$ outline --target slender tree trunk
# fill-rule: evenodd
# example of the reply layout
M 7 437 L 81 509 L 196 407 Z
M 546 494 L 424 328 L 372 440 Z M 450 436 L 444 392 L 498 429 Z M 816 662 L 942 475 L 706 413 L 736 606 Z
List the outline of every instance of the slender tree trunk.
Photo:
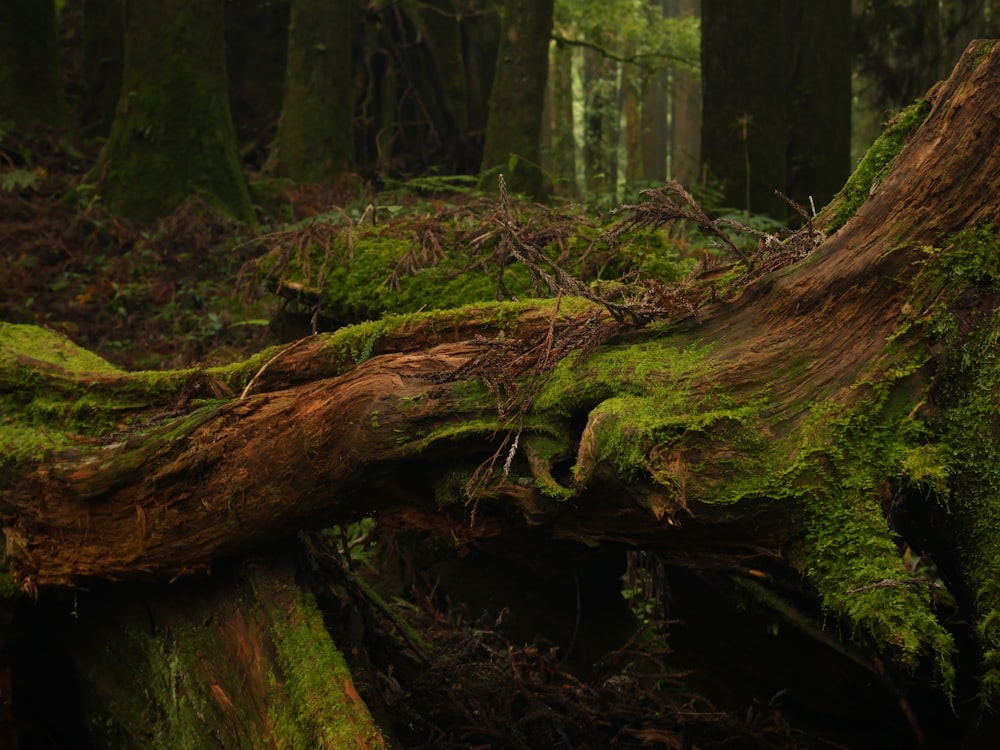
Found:
M 665 70 L 651 72 L 644 76 L 641 97 L 641 153 L 642 157 L 641 178 L 645 182 L 662 183 L 667 179 L 668 148 L 671 138 L 671 132 L 668 128 L 668 98 L 667 94 L 670 76 Z
M 624 82 L 623 65 L 614 60 L 608 59 L 604 63 L 609 89 L 609 105 L 604 114 L 605 123 L 604 130 L 607 135 L 607 140 L 604 146 L 604 156 L 605 170 L 608 176 L 609 196 L 613 202 L 617 202 L 619 176 L 621 171 L 620 159 L 621 155 L 621 140 L 622 136 L 621 117 L 624 104 Z
M 774 2 L 720 3 L 703 1 L 702 73 L 704 93 L 704 117 L 702 130 L 705 163 L 713 176 L 722 180 L 726 204 L 784 219 L 790 211 L 776 191 L 780 191 L 805 204 L 811 195 L 821 205 L 831 198 L 846 178 L 850 164 L 851 71 L 850 44 L 850 1 L 815 3 Z
M 643 152 L 644 140 L 642 111 L 644 104 L 641 97 L 641 91 L 647 87 L 641 84 L 647 79 L 634 66 L 624 65 L 622 69 L 620 95 L 625 122 L 624 135 L 624 169 L 626 182 L 637 182 L 643 178 Z
M 662 183 L 666 180 L 668 159 L 670 155 L 672 130 L 668 126 L 668 104 L 670 97 L 667 93 L 671 87 L 671 75 L 666 64 L 661 69 L 647 72 L 643 79 L 642 96 L 642 166 L 641 179 L 648 182 Z M 649 0 L 646 12 L 652 17 L 658 19 L 668 15 L 671 4 L 668 0 Z
M 437 0 L 430 2 L 406 2 L 382 4 L 367 11 L 361 65 L 365 85 L 358 120 L 363 127 L 361 169 L 371 169 L 387 177 L 411 176 L 431 171 L 440 174 L 474 174 L 480 169 L 492 85 L 495 75 L 499 37 L 499 11 L 496 5 L 482 0 Z M 539 127 L 542 103 L 539 99 Z
M 785 1 L 761 2 L 757 0 L 702 0 L 702 85 L 703 89 L 702 160 L 711 178 L 721 181 L 725 205 L 740 210 L 767 214 L 783 220 L 788 208 L 773 192 L 787 185 L 786 140 L 789 124 L 787 88 Z
M 681 183 L 690 186 L 698 185 L 701 180 L 701 148 L 702 102 L 701 79 L 697 72 L 675 64 L 671 72 L 672 86 L 671 146 L 670 151 L 671 177 Z M 701 0 L 681 0 L 678 4 L 678 14 L 680 18 L 700 17 Z
M 997 38 L 1000 34 L 1000 0 L 986 0 L 985 4 L 986 24 L 987 24 L 985 36 L 988 38 Z
M 586 189 L 591 194 L 601 194 L 608 190 L 608 178 L 605 168 L 605 144 L 607 139 L 605 110 L 609 107 L 607 85 L 604 78 L 603 59 L 595 50 L 584 48 L 583 53 L 583 75 L 585 99 L 583 103 L 584 131 L 584 140 L 583 153 Z
M 83 7 L 83 47 L 82 58 L 83 96 L 80 108 L 81 128 L 84 134 L 106 136 L 110 129 L 120 94 L 124 61 L 124 0 L 85 0 Z
M 66 125 L 67 117 L 56 45 L 56 27 L 55 6 L 53 0 L 4 0 L 0 5 L 0 119 L 7 119 L 23 125 L 38 123 L 59 126 Z
M 468 131 L 471 153 L 475 155 L 470 171 L 477 169 L 481 158 L 488 121 L 490 95 L 495 77 L 499 45 L 499 25 L 497 12 L 485 12 L 493 5 L 487 4 L 485 8 L 476 3 L 474 13 L 464 16 L 461 21 L 463 44 L 463 57 L 467 91 Z
M 986 0 L 951 0 L 941 4 L 942 25 L 946 43 L 945 58 L 947 66 L 952 66 L 970 42 L 978 38 L 986 38 Z M 944 70 L 945 76 L 949 70 Z
M 299 182 L 330 183 L 340 174 L 351 170 L 354 162 L 354 150 L 351 27 L 354 17 L 352 0 L 292 0 L 289 30 L 288 59 L 281 118 L 266 169 L 271 174 L 287 177 Z
M 463 4 L 454 0 L 435 0 L 426 3 L 414 3 L 410 16 L 418 29 L 418 37 L 427 48 L 429 64 L 420 73 L 425 106 L 435 124 L 436 142 L 428 145 L 428 151 L 439 153 L 439 163 L 453 165 L 452 169 L 463 174 L 476 171 L 481 155 L 471 147 L 470 108 L 475 106 L 470 96 L 463 32 Z
M 234 0 L 225 4 L 225 46 L 231 108 L 241 154 L 245 162 L 256 170 L 262 170 L 273 142 L 281 112 L 285 78 L 288 70 L 287 57 L 289 35 L 290 1 L 286 0 L 263 2 L 259 0 Z
M 253 211 L 237 152 L 236 139 L 228 103 L 228 88 L 224 56 L 221 0 L 126 0 L 125 56 L 122 93 L 109 138 L 90 177 L 108 209 L 139 220 L 151 220 L 170 212 L 187 198 L 196 195 L 241 220 L 253 220 Z
M 540 168 L 540 134 L 545 88 L 548 72 L 549 45 L 553 21 L 553 0 L 505 0 L 501 40 L 491 100 L 481 172 L 483 185 L 491 189 L 495 188 L 498 173 L 505 173 L 508 184 L 513 191 L 524 193 L 538 200 L 543 200 L 547 193 L 544 177 Z

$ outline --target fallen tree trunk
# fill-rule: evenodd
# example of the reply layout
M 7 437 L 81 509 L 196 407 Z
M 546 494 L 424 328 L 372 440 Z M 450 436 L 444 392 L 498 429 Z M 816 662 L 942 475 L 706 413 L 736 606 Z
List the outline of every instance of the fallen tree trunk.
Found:
M 803 261 L 752 281 L 740 294 L 687 315 L 642 325 L 591 302 L 511 304 L 397 318 L 310 338 L 237 367 L 156 376 L 120 373 L 50 338 L 44 355 L 9 342 L 2 362 L 3 388 L 21 402 L 69 398 L 67 422 L 97 413 L 110 420 L 157 403 L 178 412 L 172 420 L 123 430 L 112 445 L 67 445 L 67 437 L 33 435 L 20 455 L 11 447 L 28 429 L 6 442 L 8 475 L 0 488 L 0 506 L 12 574 L 19 588 L 82 587 L 99 581 L 182 576 L 292 531 L 375 515 L 387 527 L 443 530 L 460 548 L 489 543 L 503 556 L 503 539 L 568 540 L 588 547 L 613 546 L 653 550 L 670 565 L 728 570 L 766 583 L 803 574 L 827 611 L 908 670 L 931 668 L 943 693 L 956 689 L 955 639 L 943 621 L 945 587 L 974 626 L 978 654 L 973 671 L 984 703 L 991 707 L 1000 695 L 1000 471 L 997 408 L 1000 257 L 995 231 L 1000 155 L 981 146 L 1000 137 L 994 95 L 1000 82 L 1000 43 L 972 43 L 951 77 L 889 130 L 906 144 L 894 161 L 863 165 L 841 197 L 814 224 L 832 233 Z M 906 560 L 916 553 L 934 561 L 930 576 L 916 574 Z M 43 335 L 5 327 L 7 342 Z

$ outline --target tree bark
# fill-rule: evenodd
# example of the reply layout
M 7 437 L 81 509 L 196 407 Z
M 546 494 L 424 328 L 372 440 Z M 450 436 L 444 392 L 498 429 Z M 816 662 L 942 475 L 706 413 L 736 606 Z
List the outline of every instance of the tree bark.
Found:
M 812 198 L 822 206 L 837 192 L 848 174 L 850 154 L 851 74 L 850 42 L 851 22 L 850 2 L 843 0 L 837 3 L 811 4 L 788 2 L 738 4 L 705 2 L 703 16 L 702 73 L 704 109 L 702 126 L 703 160 L 711 175 L 722 183 L 726 205 L 784 220 L 790 213 L 778 190 L 804 205 Z
M 292 0 L 289 28 L 288 55 L 282 111 L 275 140 L 265 169 L 272 174 L 307 183 L 330 183 L 340 174 L 352 169 L 354 162 L 354 127 L 353 60 L 351 30 L 354 20 L 353 3 L 349 0 L 330 3 L 323 0 Z
M 722 182 L 725 205 L 734 209 L 784 218 L 787 212 L 785 204 L 773 192 L 786 186 L 786 135 L 788 131 L 785 2 L 702 0 L 702 81 L 703 115 L 701 132 L 702 160 L 711 177 Z
M 490 190 L 495 189 L 498 173 L 505 173 L 508 184 L 513 191 L 523 193 L 537 200 L 545 199 L 547 190 L 540 166 L 540 134 L 545 88 L 548 72 L 549 45 L 553 22 L 553 0 L 527 2 L 523 0 L 505 0 L 502 24 L 502 34 L 495 79 L 491 95 L 481 171 L 481 183 Z
M 375 514 L 387 528 L 440 529 L 461 549 L 488 543 L 516 556 L 526 535 L 596 547 L 647 549 L 677 568 L 724 570 L 735 580 L 757 580 L 775 596 L 791 585 L 903 669 L 934 672 L 938 688 L 964 707 L 975 692 L 989 708 L 1000 698 L 1000 600 L 995 561 L 1000 558 L 1000 458 L 996 451 L 1000 273 L 995 225 L 1000 152 L 981 148 L 1000 136 L 993 105 L 1000 81 L 1000 42 L 972 43 L 948 81 L 928 94 L 927 117 L 896 156 L 857 176 L 868 199 L 834 230 L 832 208 L 813 223 L 832 232 L 813 252 L 784 248 L 801 262 L 758 277 L 739 292 L 689 315 L 650 325 L 626 324 L 589 303 L 472 309 L 457 315 L 405 317 L 372 344 L 372 357 L 355 366 L 352 354 L 371 328 L 314 337 L 238 368 L 156 377 L 118 373 L 91 358 L 70 372 L 70 348 L 50 342 L 46 357 L 7 347 L 0 373 L 9 404 L 121 393 L 121 404 L 105 408 L 117 421 L 142 384 L 184 415 L 120 435 L 115 444 L 36 455 L 53 437 L 22 427 L 3 443 L 10 472 L 0 491 L 9 566 L 21 589 L 85 586 L 104 580 L 183 576 L 296 529 Z M 518 419 L 497 420 L 498 384 L 532 352 L 553 352 L 566 341 L 607 342 L 586 356 L 562 358 Z M 223 385 L 245 394 L 198 410 L 186 407 L 195 388 L 223 394 Z M 934 575 L 925 579 L 908 568 L 901 547 L 933 560 Z M 955 650 L 971 633 L 975 656 L 955 660 Z M 943 585 L 955 599 L 951 606 L 936 593 Z
M 226 64 L 229 83 L 230 106 L 243 162 L 260 171 L 265 164 L 281 113 L 284 86 L 287 73 L 290 7 L 290 0 L 262 3 L 257 0 L 236 0 L 225 4 L 224 16 Z
M 702 101 L 700 76 L 696 72 L 675 64 L 672 73 L 673 86 L 672 99 L 672 126 L 670 130 L 670 153 L 671 177 L 684 185 L 693 186 L 702 182 L 701 167 L 701 133 Z M 701 17 L 700 0 L 684 0 L 678 3 L 679 18 Z
M 429 171 L 452 175 L 474 175 L 480 167 L 499 40 L 499 6 L 480 0 L 439 0 L 433 3 L 402 2 L 378 7 L 377 14 L 367 13 L 362 46 L 365 88 L 358 119 L 363 127 L 361 167 L 387 177 L 422 175 Z
M 10 119 L 21 125 L 40 123 L 57 126 L 66 125 L 67 117 L 57 50 L 55 4 L 46 0 L 5 0 L 0 9 L 0 119 Z
M 236 138 L 229 108 L 224 52 L 221 0 L 171 0 L 164 2 L 129 0 L 126 4 L 126 35 L 122 93 L 109 138 L 90 176 L 108 209 L 145 222 L 169 213 L 185 199 L 197 195 L 234 217 L 249 221 L 253 219 L 253 211 L 237 151 Z
M 314 595 L 298 581 L 290 562 L 253 560 L 216 580 L 153 588 L 130 597 L 95 596 L 84 601 L 73 626 L 63 626 L 60 642 L 72 656 L 85 699 L 82 712 L 94 746 L 141 750 L 214 747 L 251 750 L 286 747 L 321 748 L 386 748 L 383 731 L 375 724 L 342 655 L 328 633 Z
M 843 185 L 850 172 L 851 113 L 852 109 L 851 0 L 837 2 L 791 4 L 788 17 L 789 124 L 787 155 L 787 181 L 783 192 L 804 207 L 811 201 L 821 207 L 830 201 Z
M 85 0 L 83 8 L 83 40 L 82 61 L 83 93 L 80 118 L 82 131 L 89 136 L 106 136 L 110 129 L 120 94 L 124 61 L 124 3 L 119 0 Z

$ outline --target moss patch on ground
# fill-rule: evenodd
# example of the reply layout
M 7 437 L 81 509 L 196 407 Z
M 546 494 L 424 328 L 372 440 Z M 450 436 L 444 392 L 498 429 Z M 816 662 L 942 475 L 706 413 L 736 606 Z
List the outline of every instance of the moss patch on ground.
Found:
M 441 212 L 437 215 L 413 215 L 374 225 L 362 220 L 356 223 L 341 211 L 320 215 L 288 231 L 266 236 L 259 241 L 273 249 L 257 263 L 257 271 L 289 296 L 301 289 L 300 303 L 312 307 L 318 300 L 321 313 L 341 325 L 377 319 L 385 314 L 447 309 L 499 299 L 529 299 L 553 295 L 553 291 L 502 251 L 495 210 Z M 594 226 L 588 216 L 550 212 L 543 217 L 531 217 L 521 236 L 572 275 L 587 282 L 612 281 L 624 278 L 679 282 L 696 263 L 684 244 L 670 239 L 665 231 L 638 232 L 625 243 L 602 240 L 603 227 Z M 530 229 L 530 219 L 543 225 L 536 232 Z

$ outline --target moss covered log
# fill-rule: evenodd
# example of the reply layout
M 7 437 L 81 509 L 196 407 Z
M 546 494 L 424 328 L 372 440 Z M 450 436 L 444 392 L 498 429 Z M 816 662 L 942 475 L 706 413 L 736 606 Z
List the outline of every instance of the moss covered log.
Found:
M 715 569 L 762 584 L 801 579 L 829 619 L 853 639 L 875 646 L 903 674 L 929 674 L 940 693 L 969 698 L 971 685 L 987 709 L 1000 699 L 1000 605 L 996 581 L 1000 551 L 1000 461 L 996 450 L 1000 269 L 995 196 L 1000 188 L 1000 154 L 980 148 L 1000 135 L 990 104 L 1000 84 L 1000 42 L 972 44 L 951 78 L 927 96 L 920 118 L 861 205 L 835 220 L 846 193 L 816 220 L 833 233 L 798 263 L 759 277 L 732 296 L 650 322 L 580 299 L 498 303 L 393 316 L 308 338 L 230 368 L 161 374 L 122 373 L 29 329 L 4 327 L 3 384 L 7 465 L 0 501 L 12 578 L 23 589 L 78 587 L 99 580 L 170 577 L 207 569 L 218 557 L 244 553 L 292 530 L 376 514 L 384 527 L 439 530 L 458 547 L 495 546 L 524 532 L 593 547 L 642 548 L 677 566 Z M 965 635 L 959 621 L 970 621 L 976 659 L 955 659 Z M 62 415 L 54 428 L 41 429 L 42 415 Z M 68 435 L 85 424 L 102 425 L 91 434 Z M 46 343 L 32 355 L 21 337 Z M 916 555 L 933 562 L 922 570 L 911 565 Z M 26 434 L 34 449 L 16 453 Z

